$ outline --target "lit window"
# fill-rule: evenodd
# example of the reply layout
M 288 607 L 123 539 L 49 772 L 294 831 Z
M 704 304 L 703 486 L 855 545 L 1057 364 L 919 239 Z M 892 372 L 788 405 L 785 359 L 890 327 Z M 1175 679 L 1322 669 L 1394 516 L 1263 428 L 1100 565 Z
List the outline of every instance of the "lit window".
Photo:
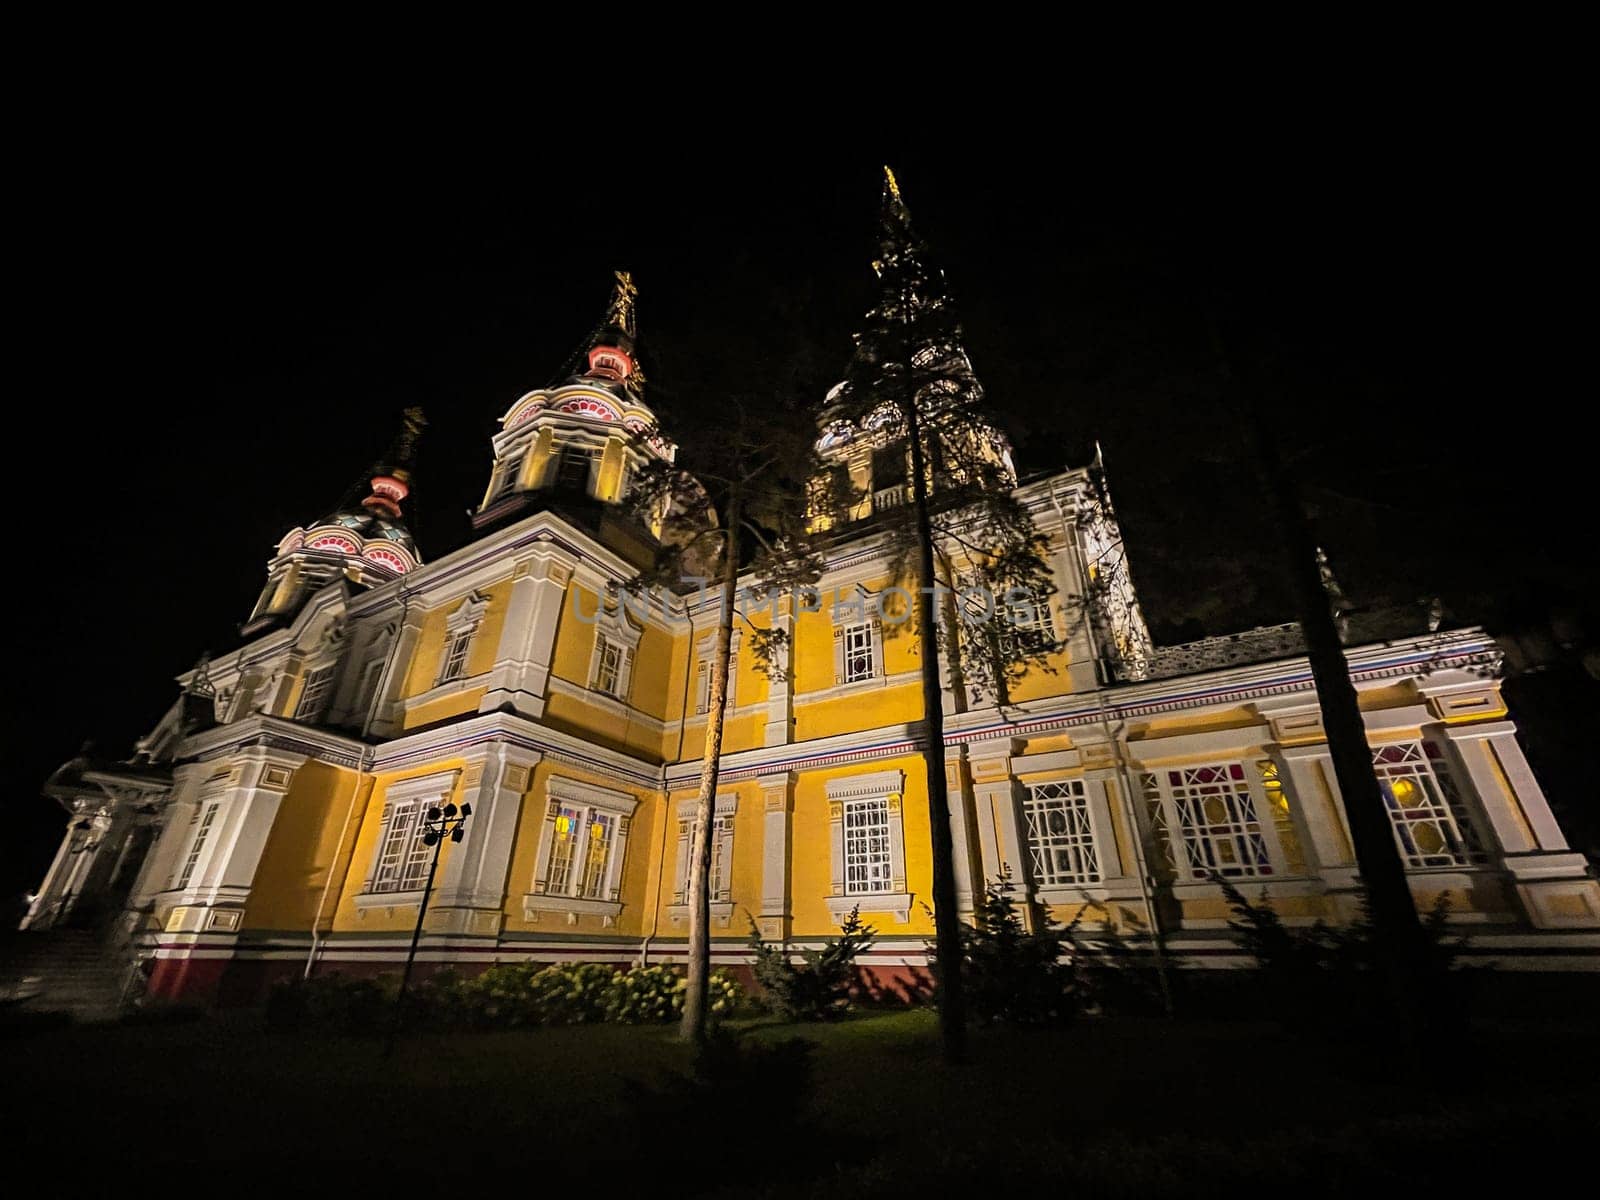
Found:
M 887 893 L 893 890 L 890 842 L 889 805 L 887 797 L 845 801 L 843 814 L 844 836 L 845 895 Z
M 844 669 L 843 674 L 845 684 L 872 678 L 875 674 L 875 642 L 873 628 L 869 623 L 846 627 L 843 632 Z
M 579 805 L 557 804 L 550 825 L 550 846 L 544 888 L 546 894 L 597 900 L 610 899 L 608 879 L 610 861 L 618 820 L 618 815 Z
M 1085 785 L 1080 779 L 1030 785 L 1024 808 L 1029 848 L 1035 885 L 1055 886 L 1096 883 L 1102 878 L 1090 821 Z
M 1430 742 L 1408 742 L 1380 746 L 1373 750 L 1374 769 L 1382 786 L 1397 843 L 1408 867 L 1417 868 L 1458 866 L 1487 861 L 1453 778 L 1437 744 Z
M 1298 832 L 1291 814 L 1289 800 L 1276 763 L 1269 759 L 1261 759 L 1256 764 L 1272 822 L 1284 855 L 1285 865 L 1291 874 L 1306 874 L 1307 867 Z
M 431 850 L 423 842 L 424 827 L 421 817 L 426 807 L 434 804 L 433 800 L 412 800 L 393 803 L 388 807 L 387 819 L 381 835 L 379 855 L 368 890 L 372 892 L 404 892 L 420 890 L 425 884 Z
M 336 669 L 334 664 L 311 669 L 305 677 L 300 695 L 293 718 L 300 721 L 315 721 L 321 717 L 328 703 Z
M 187 887 L 197 866 L 220 806 L 220 802 L 211 802 L 204 806 L 203 811 L 197 808 L 190 824 L 197 824 L 198 828 L 193 837 L 189 850 L 173 883 L 174 889 L 181 890 Z
M 1171 830 L 1175 827 L 1181 837 L 1187 869 L 1195 876 L 1204 877 L 1214 873 L 1229 878 L 1264 876 L 1275 874 L 1265 836 L 1242 762 L 1178 768 L 1144 774 L 1144 793 L 1153 810 L 1170 807 L 1171 819 L 1165 811 L 1157 832 L 1165 843 L 1164 852 L 1172 862 Z

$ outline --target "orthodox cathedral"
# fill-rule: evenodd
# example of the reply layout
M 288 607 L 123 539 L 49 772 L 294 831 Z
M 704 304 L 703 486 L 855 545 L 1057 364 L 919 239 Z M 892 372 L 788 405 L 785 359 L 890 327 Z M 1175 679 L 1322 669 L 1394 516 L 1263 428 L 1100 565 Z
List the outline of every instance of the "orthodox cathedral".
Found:
M 23 923 L 31 931 L 95 924 L 115 948 L 131 994 L 241 1003 L 284 976 L 398 972 L 423 911 L 417 962 L 469 970 L 504 961 L 681 962 L 688 938 L 687 872 L 719 602 L 715 587 L 637 611 L 614 598 L 660 532 L 621 503 L 640 467 L 678 454 L 650 407 L 637 349 L 637 288 L 619 272 L 607 313 L 573 372 L 505 408 L 469 544 L 432 561 L 406 526 L 413 450 L 423 422 L 414 410 L 359 494 L 279 541 L 239 645 L 180 676 L 178 699 L 126 762 L 70 761 L 44 787 L 68 812 L 64 839 Z M 1356 864 L 1299 630 L 1290 624 L 1177 646 L 1152 645 L 1100 462 L 1019 479 L 997 434 L 1009 479 L 1047 544 L 1055 594 L 1031 618 L 1056 636 L 1053 670 L 1030 673 L 1001 705 L 946 687 L 944 755 L 961 907 L 1001 873 L 1059 918 L 1109 924 L 1185 968 L 1243 964 L 1216 876 L 1267 899 L 1289 923 L 1349 920 L 1359 901 Z M 711 905 L 714 962 L 745 963 L 751 923 L 770 941 L 814 945 L 856 908 L 880 935 L 863 962 L 886 979 L 925 965 L 931 857 L 916 639 L 887 637 L 872 601 L 893 582 L 874 514 L 904 502 L 905 466 L 884 455 L 882 431 L 832 421 L 819 432 L 819 452 L 863 497 L 832 535 L 821 591 L 858 602 L 814 607 L 783 600 L 753 617 L 789 634 L 785 670 L 768 674 L 736 637 L 714 824 Z M 1346 650 L 1396 841 L 1420 907 L 1445 894 L 1474 961 L 1575 970 L 1600 965 L 1600 882 L 1562 837 L 1500 694 L 1496 645 L 1481 629 L 1433 630 L 1420 612 L 1412 629 L 1347 629 Z M 424 817 L 447 803 L 469 812 L 461 837 L 435 852 Z

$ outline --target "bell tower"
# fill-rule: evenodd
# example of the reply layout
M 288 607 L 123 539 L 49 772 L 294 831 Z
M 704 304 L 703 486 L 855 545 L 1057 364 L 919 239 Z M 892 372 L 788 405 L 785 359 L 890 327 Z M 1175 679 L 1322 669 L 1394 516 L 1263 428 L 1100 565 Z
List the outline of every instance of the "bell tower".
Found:
M 660 433 L 656 416 L 644 402 L 645 377 L 637 356 L 637 287 L 630 273 L 618 270 L 607 312 L 553 385 L 527 392 L 508 409 L 493 440 L 494 464 L 489 485 L 472 522 L 477 529 L 554 501 L 578 506 L 615 505 L 623 499 L 634 471 L 652 458 L 673 462 L 677 447 Z
M 410 495 L 416 444 L 426 422 L 420 407 L 405 411 L 401 433 L 379 461 L 351 488 L 331 513 L 308 526 L 291 529 L 281 540 L 268 567 L 268 579 L 249 620 L 241 628 L 246 636 L 292 620 L 307 597 L 340 576 L 361 587 L 375 586 L 407 573 L 421 564 L 421 556 L 403 517 L 403 505 Z

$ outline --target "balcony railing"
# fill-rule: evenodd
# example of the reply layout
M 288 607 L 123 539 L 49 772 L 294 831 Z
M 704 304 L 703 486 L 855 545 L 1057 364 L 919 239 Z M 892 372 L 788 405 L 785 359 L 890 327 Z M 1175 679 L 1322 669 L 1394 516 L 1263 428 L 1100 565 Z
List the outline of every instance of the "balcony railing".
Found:
M 907 500 L 905 484 L 901 484 L 877 490 L 872 493 L 872 505 L 874 513 L 903 506 Z

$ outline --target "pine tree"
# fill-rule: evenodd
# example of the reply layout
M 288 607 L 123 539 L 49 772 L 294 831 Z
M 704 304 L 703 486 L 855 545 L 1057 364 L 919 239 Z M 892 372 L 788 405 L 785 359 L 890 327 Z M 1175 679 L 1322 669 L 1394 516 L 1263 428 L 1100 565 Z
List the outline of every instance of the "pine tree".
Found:
M 922 735 L 933 847 L 933 903 L 940 980 L 940 1017 L 945 1059 L 957 1063 L 965 1057 L 965 1007 L 961 976 L 961 943 L 945 765 L 941 649 L 957 696 L 969 690 L 1008 704 L 1012 685 L 1031 667 L 1042 668 L 1059 643 L 1035 621 L 1018 620 L 1020 610 L 1047 603 L 1053 591 L 1043 538 L 1014 494 L 1015 478 L 1005 440 L 985 417 L 980 386 L 961 344 L 961 329 L 942 272 L 930 265 L 925 245 L 915 234 L 893 173 L 886 169 L 877 261 L 878 300 L 868 314 L 842 384 L 831 395 L 822 416 L 824 432 L 871 438 L 887 462 L 904 453 L 904 503 L 874 513 L 874 530 L 884 539 L 895 579 L 908 585 L 915 599 L 911 630 L 920 646 L 924 717 Z
M 1214 319 L 1211 327 L 1220 369 L 1242 412 L 1259 478 L 1280 538 L 1280 558 L 1294 593 L 1334 773 L 1350 829 L 1351 841 L 1373 917 L 1374 944 L 1386 978 L 1388 1003 L 1395 1019 L 1389 1026 L 1403 1037 L 1430 1012 L 1429 978 L 1419 967 L 1428 957 L 1428 939 L 1413 900 L 1388 813 L 1388 801 L 1377 778 L 1356 691 L 1342 646 L 1335 596 L 1331 595 L 1317 538 L 1302 501 L 1298 483 L 1281 455 L 1269 423 L 1259 362 L 1237 356 L 1238 332 Z

